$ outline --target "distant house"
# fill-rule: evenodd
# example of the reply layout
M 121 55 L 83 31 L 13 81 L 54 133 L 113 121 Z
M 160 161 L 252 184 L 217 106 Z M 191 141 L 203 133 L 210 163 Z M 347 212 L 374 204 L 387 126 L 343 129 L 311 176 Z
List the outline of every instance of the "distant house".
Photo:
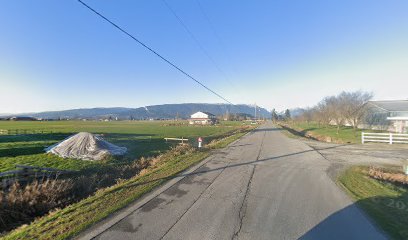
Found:
M 13 117 L 8 118 L 8 120 L 13 121 L 38 121 L 38 119 L 33 117 L 17 116 Z
M 192 114 L 190 119 L 189 120 L 189 124 L 190 124 L 209 125 L 214 124 L 217 122 L 216 116 L 210 113 L 206 112 L 197 112 L 193 114 Z
M 383 126 L 383 129 L 399 133 L 408 133 L 408 100 L 393 100 L 391 101 L 371 101 L 368 103 L 369 109 L 369 113 L 366 119 L 366 123 L 367 123 L 375 128 L 379 126 Z

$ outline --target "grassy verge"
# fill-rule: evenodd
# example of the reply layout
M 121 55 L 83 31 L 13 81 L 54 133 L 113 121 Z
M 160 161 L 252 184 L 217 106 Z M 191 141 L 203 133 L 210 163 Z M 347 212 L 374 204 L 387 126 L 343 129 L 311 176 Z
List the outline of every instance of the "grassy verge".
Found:
M 200 151 L 188 147 L 181 149 L 176 149 L 168 152 L 153 159 L 156 163 L 144 170 L 138 175 L 128 180 L 121 181 L 110 187 L 101 189 L 93 195 L 89 197 L 62 209 L 56 210 L 43 217 L 39 218 L 28 225 L 23 226 L 3 236 L 2 239 L 65 239 L 74 236 L 91 225 L 105 218 L 114 212 L 126 206 L 154 188 L 207 157 L 212 149 L 223 147 L 234 141 L 246 133 L 249 129 L 237 132 L 233 135 L 225 137 L 218 141 L 214 141 L 209 144 L 207 149 Z
M 339 182 L 346 190 L 356 202 L 357 205 L 362 209 L 374 220 L 377 225 L 385 231 L 388 235 L 394 239 L 408 239 L 408 188 L 401 185 L 398 185 L 374 179 L 368 176 L 368 167 L 352 167 L 339 177 Z
M 342 126 L 338 134 L 337 133 L 337 127 L 329 125 L 320 125 L 316 123 L 310 122 L 311 123 L 303 122 L 283 122 L 278 124 L 291 134 L 298 137 L 307 137 L 316 140 L 329 142 L 342 143 L 361 143 L 361 135 L 362 131 L 367 132 L 379 132 L 365 129 L 357 129 L 355 130 L 351 127 Z

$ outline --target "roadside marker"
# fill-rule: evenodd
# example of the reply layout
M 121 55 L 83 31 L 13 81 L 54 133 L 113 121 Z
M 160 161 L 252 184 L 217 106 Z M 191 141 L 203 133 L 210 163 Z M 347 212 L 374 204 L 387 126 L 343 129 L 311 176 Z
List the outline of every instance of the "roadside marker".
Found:
M 202 139 L 200 136 L 198 139 L 198 148 L 201 148 L 202 146 Z

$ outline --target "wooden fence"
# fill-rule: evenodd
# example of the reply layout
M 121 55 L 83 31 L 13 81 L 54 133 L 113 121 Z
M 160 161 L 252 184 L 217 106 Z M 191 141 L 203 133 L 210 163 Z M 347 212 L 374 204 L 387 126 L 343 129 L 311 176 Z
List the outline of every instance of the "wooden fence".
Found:
M 171 141 L 180 141 L 180 144 L 184 144 L 184 142 L 188 142 L 190 140 L 188 139 L 183 137 L 181 138 L 164 138 L 166 142 Z
M 362 132 L 362 144 L 363 144 L 367 142 L 379 142 L 392 144 L 395 143 L 408 143 L 408 134 L 387 133 L 370 133 Z
M 52 134 L 53 132 L 52 130 L 36 129 L 0 129 L 0 135 L 14 135 L 31 134 Z

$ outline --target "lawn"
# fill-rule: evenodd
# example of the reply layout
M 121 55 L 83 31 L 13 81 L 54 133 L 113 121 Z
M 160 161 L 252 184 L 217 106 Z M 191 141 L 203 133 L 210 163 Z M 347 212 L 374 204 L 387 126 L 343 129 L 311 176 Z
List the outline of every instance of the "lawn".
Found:
M 398 185 L 374 179 L 367 175 L 368 167 L 352 167 L 345 172 L 339 179 L 339 182 L 346 190 L 356 202 L 356 204 L 366 212 L 375 222 L 379 227 L 385 231 L 388 235 L 394 239 L 408 239 L 408 190 L 407 186 Z
M 281 125 L 286 125 L 297 132 L 290 131 L 294 134 L 302 136 L 310 135 L 318 139 L 326 139 L 328 136 L 333 142 L 346 143 L 361 143 L 361 134 L 364 130 L 364 132 L 380 132 L 376 131 L 364 129 L 358 129 L 354 130 L 352 127 L 342 126 L 338 134 L 337 133 L 337 127 L 329 125 L 319 125 L 318 123 L 310 122 L 309 123 L 305 122 L 285 122 Z
M 191 126 L 182 121 L 177 122 L 167 121 L 113 121 L 109 122 L 89 121 L 51 121 L 37 122 L 23 121 L 19 122 L 7 121 L 0 121 L 0 129 L 9 130 L 18 129 L 22 132 L 36 130 L 45 132 L 43 133 L 15 135 L 0 135 L 0 172 L 14 169 L 16 164 L 48 167 L 71 170 L 81 170 L 90 167 L 95 167 L 101 164 L 109 164 L 121 162 L 128 162 L 140 157 L 154 156 L 168 149 L 176 143 L 166 143 L 163 138 L 166 137 L 181 137 L 188 138 L 191 143 L 195 143 L 196 139 L 200 136 L 207 142 L 216 137 L 235 129 L 242 124 L 239 122 L 224 122 L 216 126 Z M 108 163 L 104 162 L 99 163 L 95 162 L 72 159 L 63 159 L 56 156 L 44 153 L 44 148 L 60 141 L 73 134 L 81 131 L 102 134 L 105 139 L 119 146 L 124 146 L 128 148 L 128 152 L 126 156 L 115 160 Z

